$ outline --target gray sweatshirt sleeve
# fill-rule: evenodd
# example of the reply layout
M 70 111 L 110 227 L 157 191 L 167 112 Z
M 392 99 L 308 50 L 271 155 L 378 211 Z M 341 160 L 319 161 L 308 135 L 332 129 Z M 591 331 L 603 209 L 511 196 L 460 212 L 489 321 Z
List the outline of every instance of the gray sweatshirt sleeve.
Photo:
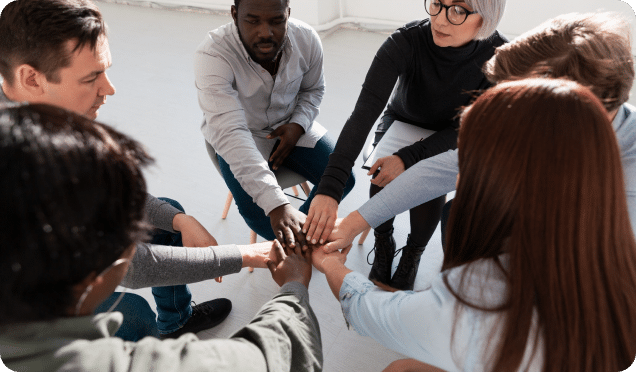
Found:
M 160 340 L 152 337 L 147 337 L 135 343 L 126 343 L 116 338 L 100 339 L 101 346 L 117 361 L 119 366 L 131 372 L 163 371 L 170 370 L 187 372 L 192 371 L 205 371 L 228 372 L 238 371 L 265 372 L 295 371 L 314 372 L 322 370 L 323 361 L 321 337 L 317 319 L 309 305 L 307 288 L 297 282 L 290 282 L 282 287 L 280 293 L 264 305 L 252 321 L 228 339 L 201 340 L 190 332 L 177 339 Z M 100 361 L 105 360 L 104 351 L 100 349 Z M 79 347 L 88 348 L 85 341 Z M 105 364 L 94 362 L 91 366 Z M 119 345 L 116 349 L 111 344 Z
M 167 202 L 160 200 L 149 194 L 147 194 L 145 208 L 148 221 L 153 227 L 174 233 L 176 233 L 172 226 L 174 216 L 183 212 L 173 206 Z
M 391 218 L 410 209 L 454 190 L 458 173 L 457 150 L 451 150 L 418 162 L 391 182 L 381 191 L 359 208 L 358 211 L 371 227 L 376 227 Z
M 129 270 L 121 285 L 128 288 L 134 289 L 157 286 L 171 286 L 198 282 L 238 272 L 241 270 L 243 261 L 239 249 L 234 245 L 215 246 L 200 248 L 178 247 L 144 244 L 138 244 Z

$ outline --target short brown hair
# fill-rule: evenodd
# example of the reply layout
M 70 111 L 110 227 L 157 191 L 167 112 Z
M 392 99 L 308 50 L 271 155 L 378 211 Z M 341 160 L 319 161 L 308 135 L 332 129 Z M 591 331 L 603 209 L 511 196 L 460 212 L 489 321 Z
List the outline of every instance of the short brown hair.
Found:
M 629 24 L 618 14 L 608 12 L 581 14 L 573 13 L 560 16 L 548 21 L 520 36 L 509 43 L 497 48 L 495 55 L 484 65 L 484 72 L 488 79 L 495 83 L 507 80 L 514 80 L 526 77 L 539 75 L 557 78 L 568 78 L 588 87 L 601 101 L 608 112 L 612 112 L 628 100 L 634 77 L 634 65 L 631 48 Z
M 3 9 L 0 18 L 0 74 L 9 85 L 13 84 L 15 67 L 26 63 L 44 74 L 50 82 L 59 82 L 59 70 L 70 65 L 70 56 L 76 51 L 88 44 L 93 51 L 100 37 L 106 35 L 106 26 L 96 5 L 91 0 L 14 0 Z M 77 44 L 69 52 L 67 45 L 70 40 L 76 40 Z

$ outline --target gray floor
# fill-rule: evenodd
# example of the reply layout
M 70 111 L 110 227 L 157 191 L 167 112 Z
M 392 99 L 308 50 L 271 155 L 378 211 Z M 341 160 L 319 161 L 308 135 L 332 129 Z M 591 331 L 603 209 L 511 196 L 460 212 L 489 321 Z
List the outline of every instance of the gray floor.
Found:
M 225 184 L 209 160 L 199 128 L 202 117 L 197 101 L 193 80 L 193 53 L 208 31 L 230 21 L 229 16 L 164 10 L 99 2 L 108 25 L 113 62 L 109 75 L 118 91 L 100 111 L 99 120 L 112 125 L 140 140 L 156 160 L 156 165 L 146 173 L 150 192 L 156 196 L 167 196 L 177 200 L 213 234 L 220 244 L 232 243 L 245 244 L 249 243 L 249 230 L 233 205 L 226 220 L 220 219 L 227 192 Z M 327 89 L 318 119 L 336 139 L 353 108 L 366 72 L 378 47 L 387 37 L 387 33 L 374 33 L 351 29 L 341 29 L 323 35 Z M 362 337 L 346 329 L 338 302 L 331 293 L 323 275 L 314 270 L 310 291 L 311 303 L 320 321 L 324 349 L 325 371 L 380 371 L 392 361 L 403 356 L 382 346 L 370 338 Z M 227 337 L 250 320 L 261 306 L 277 292 L 278 287 L 271 279 L 269 271 L 260 269 L 251 274 L 246 270 L 225 278 L 222 284 L 208 281 L 191 285 L 194 300 L 200 302 L 219 297 L 231 298 L 234 306 L 229 318 L 219 326 L 199 334 L 201 338 Z M 439 227 L 425 252 L 416 283 L 416 290 L 425 289 L 433 276 L 439 271 L 442 258 Z M 351 194 L 341 203 L 340 216 L 344 217 L 368 200 L 369 177 L 360 167 L 362 162 L 359 158 L 354 169 L 358 181 Z M 370 268 L 365 257 L 374 244 L 372 235 L 362 246 L 355 246 L 349 255 L 348 266 L 367 275 Z M 405 243 L 408 232 L 408 216 L 402 214 L 396 221 L 396 238 L 399 247 Z M 136 291 L 154 304 L 150 289 Z

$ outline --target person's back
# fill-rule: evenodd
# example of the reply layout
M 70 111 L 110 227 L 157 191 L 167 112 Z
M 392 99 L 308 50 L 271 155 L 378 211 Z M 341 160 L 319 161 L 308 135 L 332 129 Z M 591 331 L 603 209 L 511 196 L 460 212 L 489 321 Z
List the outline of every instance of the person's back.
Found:
M 320 370 L 322 365 L 321 341 L 317 320 L 309 306 L 307 288 L 311 275 L 311 264 L 295 252 L 285 253 L 278 244 L 275 258 L 267 264 L 276 282 L 283 287 L 278 295 L 262 307 L 254 321 L 227 340 L 199 340 L 192 332 L 174 340 L 161 340 L 149 336 L 135 343 L 112 336 L 122 324 L 123 316 L 120 312 L 93 313 L 96 307 L 112 293 L 125 275 L 138 243 L 147 236 L 148 227 L 144 220 L 146 187 L 141 168 L 151 160 L 137 142 L 107 126 L 47 104 L 4 108 L 0 113 L 0 204 L 14 213 L 2 215 L 0 231 L 5 243 L 0 247 L 0 358 L 10 369 L 18 371 L 76 370 L 81 371 L 181 371 L 224 370 L 259 371 Z

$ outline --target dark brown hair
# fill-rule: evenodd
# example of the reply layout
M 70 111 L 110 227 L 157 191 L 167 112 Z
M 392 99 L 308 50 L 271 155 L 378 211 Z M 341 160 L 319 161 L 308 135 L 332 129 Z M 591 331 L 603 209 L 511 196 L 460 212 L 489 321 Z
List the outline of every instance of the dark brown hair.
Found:
M 556 78 L 566 77 L 588 87 L 601 101 L 607 110 L 611 112 L 627 101 L 634 79 L 634 63 L 631 49 L 629 24 L 617 13 L 601 13 L 579 14 L 573 13 L 554 18 L 527 32 L 512 41 L 497 48 L 495 55 L 484 65 L 484 72 L 488 79 L 495 83 L 507 80 L 513 80 L 537 75 Z
M 151 161 L 140 144 L 106 125 L 94 122 L 81 116 L 53 106 L 39 104 L 0 109 L 0 203 L 3 211 L 0 215 L 0 325 L 22 322 L 53 319 L 66 315 L 68 308 L 77 302 L 72 288 L 93 272 L 99 273 L 120 257 L 133 244 L 146 237 L 146 225 L 143 221 L 147 187 L 140 169 Z
M 629 219 L 619 151 L 615 136 L 604 108 L 591 91 L 574 82 L 548 79 L 528 79 L 500 84 L 481 95 L 463 115 L 459 136 L 459 178 L 456 196 L 451 209 L 446 237 L 448 243 L 442 270 L 472 263 L 480 259 L 493 259 L 507 278 L 507 293 L 503 305 L 496 308 L 485 308 L 469 302 L 464 287 L 466 273 L 456 288 L 452 288 L 445 274 L 446 285 L 462 304 L 486 311 L 501 312 L 500 328 L 501 335 L 496 354 L 490 357 L 493 371 L 510 371 L 519 369 L 528 340 L 535 336 L 542 340 L 544 371 L 617 371 L 628 368 L 636 355 L 636 246 Z M 538 316 L 537 334 L 531 333 L 534 310 Z M 499 261 L 505 255 L 507 262 Z
M 0 18 L 0 74 L 9 85 L 14 84 L 14 72 L 19 65 L 28 64 L 45 75 L 48 80 L 55 83 L 59 82 L 59 70 L 70 65 L 72 54 L 87 45 L 94 51 L 99 38 L 106 35 L 106 26 L 99 10 L 91 0 L 13 0 L 3 9 Z M 68 49 L 68 42 L 73 40 L 77 42 L 72 49 Z

